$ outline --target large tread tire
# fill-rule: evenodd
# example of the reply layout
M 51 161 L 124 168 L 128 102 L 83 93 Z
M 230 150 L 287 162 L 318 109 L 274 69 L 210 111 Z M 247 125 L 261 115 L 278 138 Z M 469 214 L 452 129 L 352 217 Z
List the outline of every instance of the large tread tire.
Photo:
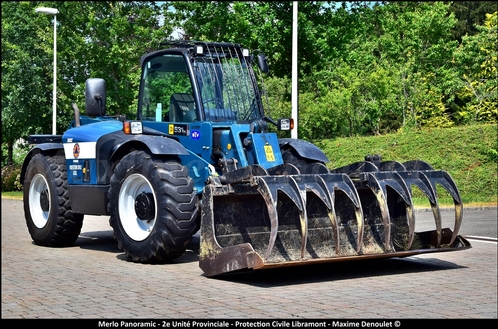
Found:
M 84 215 L 82 214 L 76 214 L 72 212 L 67 188 L 67 175 L 65 159 L 63 155 L 45 156 L 41 154 L 37 154 L 33 156 L 28 165 L 24 182 L 23 193 L 23 199 L 26 223 L 30 234 L 33 240 L 37 245 L 53 247 L 62 247 L 72 245 L 77 239 L 81 231 Z
M 184 253 L 193 236 L 199 228 L 198 216 L 199 212 L 198 198 L 193 189 L 193 181 L 188 175 L 188 169 L 175 159 L 165 160 L 155 158 L 143 151 L 133 151 L 124 157 L 116 166 L 108 193 L 109 199 L 108 210 L 111 215 L 110 222 L 120 249 L 124 251 L 126 256 L 136 262 L 151 263 L 173 260 Z M 147 217 L 134 207 L 137 200 L 151 205 Z M 144 192 L 148 198 L 136 198 Z

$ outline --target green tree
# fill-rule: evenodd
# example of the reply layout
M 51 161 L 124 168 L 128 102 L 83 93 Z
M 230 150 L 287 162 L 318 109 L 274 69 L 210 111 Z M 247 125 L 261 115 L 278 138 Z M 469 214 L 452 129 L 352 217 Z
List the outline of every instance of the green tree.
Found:
M 100 77 L 106 80 L 107 95 L 107 106 L 109 114 L 125 114 L 129 117 L 134 117 L 136 112 L 140 69 L 139 65 L 141 56 L 146 53 L 157 49 L 158 45 L 172 33 L 172 27 L 166 22 L 161 24 L 161 15 L 164 9 L 155 2 L 136 1 L 130 2 L 110 1 L 112 2 L 87 1 L 85 2 L 70 2 L 54 3 L 54 6 L 59 6 L 61 25 L 61 43 L 62 49 L 60 57 L 60 76 L 64 77 L 60 87 L 63 92 L 65 104 L 73 102 L 83 104 L 84 84 L 87 78 L 94 77 Z
M 460 107 L 456 114 L 462 122 L 483 121 L 496 123 L 498 119 L 498 112 L 497 105 L 498 101 L 497 90 L 498 81 L 497 54 L 498 45 L 497 36 L 498 31 L 497 26 L 497 20 L 498 12 L 486 15 L 486 20 L 482 26 L 475 26 L 479 33 L 472 36 L 463 36 L 461 45 L 456 52 L 455 56 L 458 67 L 461 71 L 461 76 L 462 88 L 459 92 L 458 96 L 464 100 L 464 106 Z
M 25 2 L 6 2 L 1 5 L 2 15 L 2 36 L 1 40 L 2 50 L 2 123 L 1 127 L 2 137 L 2 145 L 7 145 L 8 152 L 6 163 L 13 163 L 13 146 L 15 141 L 21 138 L 26 138 L 31 133 L 48 133 L 51 128 L 52 116 L 50 111 L 52 103 L 52 54 L 51 50 L 53 43 L 43 37 L 51 31 L 50 24 L 44 24 L 46 18 L 34 13 L 33 6 Z
M 276 2 L 272 1 L 224 2 L 220 1 L 210 2 L 199 1 L 195 2 L 174 1 L 169 4 L 174 8 L 175 24 L 182 29 L 184 38 L 196 40 L 236 42 L 252 49 L 258 49 L 262 51 L 268 56 L 271 69 L 271 75 L 281 78 L 291 75 L 292 49 L 292 17 L 293 5 L 291 1 Z M 299 68 L 302 74 L 310 73 L 311 68 L 322 63 L 324 52 L 328 49 L 324 42 L 327 32 L 328 18 L 331 11 L 331 6 L 321 0 L 316 2 L 298 2 L 298 9 L 299 15 L 298 20 Z
M 427 112 L 444 117 L 447 105 L 446 101 L 451 99 L 455 81 L 455 73 L 452 69 L 451 60 L 453 52 L 457 45 L 456 41 L 451 41 L 451 30 L 455 22 L 453 15 L 448 15 L 448 6 L 441 2 L 428 3 L 424 2 L 394 2 L 376 8 L 380 11 L 377 16 L 380 22 L 383 32 L 379 37 L 377 52 L 385 63 L 391 63 L 399 69 L 401 85 L 399 89 L 403 108 L 403 122 L 410 120 L 418 124 L 427 124 Z
M 363 3 L 354 3 L 349 8 L 344 6 L 337 8 L 328 14 L 329 29 L 321 42 L 324 56 L 322 62 L 313 69 L 302 80 L 300 86 L 309 100 L 304 107 L 300 107 L 301 115 L 307 118 L 317 117 L 317 126 L 310 130 L 317 132 L 317 136 L 325 133 L 318 127 L 324 127 L 330 136 L 338 135 L 375 134 L 395 130 L 410 122 L 426 125 L 436 125 L 443 126 L 452 124 L 448 112 L 453 93 L 456 88 L 457 73 L 451 63 L 452 55 L 457 43 L 451 41 L 451 28 L 455 21 L 448 14 L 448 6 L 441 3 L 387 2 L 381 5 L 367 6 Z M 330 115 L 336 115 L 337 119 L 322 119 Z M 327 75 L 321 71 L 332 72 Z
M 269 2 L 265 1 L 257 2 L 206 2 L 202 1 L 194 2 L 174 1 L 170 5 L 174 7 L 175 17 L 175 24 L 183 30 L 183 37 L 187 39 L 209 41 L 236 42 L 252 49 L 259 49 L 267 54 L 271 67 L 272 75 L 284 76 L 289 69 L 283 69 L 283 62 L 287 63 L 291 56 L 291 39 L 292 13 L 291 2 Z
M 152 1 L 122 2 L 124 1 L 48 2 L 32 1 L 34 2 L 7 2 L 2 4 L 2 144 L 8 144 L 8 159 L 12 159 L 12 147 L 14 140 L 38 133 L 48 133 L 51 129 L 53 46 L 53 31 L 52 16 L 35 13 L 35 8 L 42 6 L 58 8 L 57 21 L 57 132 L 62 133 L 73 118 L 71 103 L 84 104 L 84 91 L 86 79 L 90 77 L 100 77 L 105 79 L 107 84 L 107 102 L 109 114 L 125 114 L 133 117 L 136 110 L 139 79 L 139 68 L 140 58 L 144 53 L 157 49 L 159 42 L 167 38 L 173 30 L 168 19 L 163 19 L 168 13 L 165 8 Z
M 468 2 L 367 2 L 363 1 L 335 2 L 319 1 L 315 2 L 299 2 L 299 110 L 300 138 L 313 139 L 352 135 L 385 133 L 410 124 L 442 127 L 479 120 L 496 121 L 496 17 L 491 15 L 484 25 L 466 29 L 469 36 L 461 36 L 461 46 L 454 34 L 466 16 L 477 22 L 491 4 L 479 5 Z M 239 2 L 165 2 L 160 6 L 155 2 L 92 1 L 84 2 L 7 2 L 2 5 L 2 144 L 35 133 L 49 132 L 51 126 L 52 64 L 52 17 L 35 13 L 34 8 L 42 6 L 57 7 L 58 85 L 57 95 L 58 133 L 63 132 L 72 119 L 71 101 L 83 105 L 85 80 L 90 77 L 101 77 L 107 81 L 108 114 L 124 114 L 133 117 L 136 109 L 141 55 L 155 49 L 160 41 L 170 37 L 174 27 L 181 30 L 180 37 L 200 40 L 236 42 L 254 50 L 259 49 L 268 55 L 271 69 L 266 81 L 269 114 L 274 118 L 290 116 L 290 74 L 292 54 L 292 2 L 257 1 Z
M 456 24 L 452 30 L 453 39 L 458 40 L 460 43 L 465 35 L 471 36 L 479 33 L 477 26 L 483 25 L 486 18 L 486 14 L 491 14 L 498 10 L 498 4 L 494 1 L 451 1 L 449 9 L 454 14 L 457 20 Z

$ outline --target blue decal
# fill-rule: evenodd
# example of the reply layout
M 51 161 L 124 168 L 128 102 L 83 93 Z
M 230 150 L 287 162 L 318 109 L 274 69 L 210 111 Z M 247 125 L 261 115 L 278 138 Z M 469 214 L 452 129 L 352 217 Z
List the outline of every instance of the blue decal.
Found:
M 200 139 L 200 131 L 194 130 L 191 133 L 192 140 L 193 139 Z

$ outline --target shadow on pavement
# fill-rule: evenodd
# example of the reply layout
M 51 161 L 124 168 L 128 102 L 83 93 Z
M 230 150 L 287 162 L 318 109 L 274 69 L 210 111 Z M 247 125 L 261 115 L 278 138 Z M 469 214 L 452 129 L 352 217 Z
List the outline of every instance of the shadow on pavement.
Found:
M 113 237 L 113 230 L 106 230 L 104 231 L 85 232 L 81 233 L 79 237 L 73 245 L 85 249 L 108 252 L 117 253 L 121 252 L 118 247 L 116 242 Z
M 428 258 L 408 257 L 402 258 L 363 260 L 346 262 L 326 263 L 291 267 L 287 267 L 259 270 L 248 270 L 229 273 L 210 278 L 214 280 L 223 280 L 267 288 L 308 283 L 345 280 L 357 278 L 377 277 L 413 273 L 418 273 L 458 269 L 463 267 L 451 262 L 445 261 L 435 258 Z M 82 233 L 74 245 L 84 249 L 115 253 L 117 259 L 132 263 L 118 247 L 114 239 L 112 230 L 103 231 L 87 232 Z M 154 263 L 149 265 L 157 266 L 190 263 L 199 261 L 199 234 L 193 235 L 193 237 L 184 254 L 173 261 Z
M 119 254 L 115 257 L 121 260 L 132 262 L 131 260 L 125 256 L 124 252 L 119 249 L 116 241 L 113 237 L 113 230 L 107 230 L 103 231 L 98 231 L 82 232 L 72 247 L 79 247 L 83 249 L 114 253 Z M 154 265 L 182 263 L 198 262 L 199 258 L 198 256 L 199 246 L 199 235 L 194 235 L 184 254 L 171 262 L 161 262 Z
M 304 266 L 288 267 L 250 271 L 250 270 L 221 275 L 211 278 L 256 286 L 266 288 L 307 283 L 314 283 L 318 282 L 347 280 L 356 278 L 375 277 L 414 273 L 418 273 L 465 268 L 456 264 L 435 258 L 421 258 L 419 259 L 415 258 L 397 258 L 381 260 L 362 260 L 347 262 L 308 265 Z

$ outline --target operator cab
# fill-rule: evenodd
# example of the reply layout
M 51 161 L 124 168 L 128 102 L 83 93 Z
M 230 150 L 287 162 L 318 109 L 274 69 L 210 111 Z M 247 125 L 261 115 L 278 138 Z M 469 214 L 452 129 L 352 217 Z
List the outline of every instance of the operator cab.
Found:
M 143 72 L 141 82 L 138 114 L 140 119 L 147 121 L 190 122 L 194 121 L 198 119 L 197 110 L 197 105 L 192 90 L 192 85 L 183 54 L 179 53 L 163 53 L 149 58 L 143 65 Z
M 242 49 L 238 44 L 222 43 L 211 43 L 183 41 L 165 43 L 172 48 L 160 50 L 146 55 L 142 58 L 142 73 L 139 98 L 138 119 L 146 121 L 167 122 L 182 122 L 186 123 L 200 121 L 249 123 L 263 116 L 261 99 L 251 63 L 252 58 L 247 49 Z M 263 72 L 265 63 L 260 61 L 263 65 Z

